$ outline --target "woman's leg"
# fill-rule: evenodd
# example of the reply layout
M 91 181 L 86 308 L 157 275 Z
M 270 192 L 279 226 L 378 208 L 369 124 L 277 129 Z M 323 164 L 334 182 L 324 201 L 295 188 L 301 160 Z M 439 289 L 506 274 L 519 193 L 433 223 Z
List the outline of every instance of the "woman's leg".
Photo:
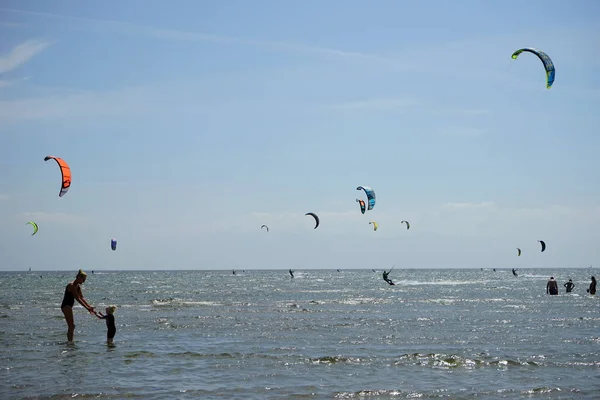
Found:
M 61 309 L 65 317 L 67 325 L 68 325 L 67 338 L 69 342 L 73 342 L 74 331 L 75 327 L 73 314 L 72 307 L 68 306 L 65 306 Z

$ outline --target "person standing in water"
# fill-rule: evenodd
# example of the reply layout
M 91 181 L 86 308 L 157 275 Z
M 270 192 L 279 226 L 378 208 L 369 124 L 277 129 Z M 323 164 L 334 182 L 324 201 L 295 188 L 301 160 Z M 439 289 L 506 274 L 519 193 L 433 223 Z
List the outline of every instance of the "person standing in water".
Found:
M 589 287 L 587 290 L 588 293 L 592 295 L 595 295 L 596 293 L 596 280 L 594 276 L 591 277 L 591 282 Z
M 116 333 L 116 328 L 114 314 L 115 309 L 116 311 L 116 306 L 110 306 L 105 309 L 106 314 L 102 314 L 102 312 L 99 312 L 96 314 L 99 319 L 105 319 L 107 327 L 107 344 L 113 344 L 113 340 Z
M 518 276 L 518 275 L 515 269 L 513 267 L 512 272 L 514 276 Z
M 65 317 L 66 322 L 68 326 L 67 337 L 69 343 L 73 343 L 74 330 L 75 330 L 74 318 L 72 309 L 76 299 L 90 314 L 95 314 L 94 309 L 85 299 L 82 294 L 81 285 L 86 281 L 87 275 L 81 268 L 75 278 L 75 280 L 66 286 L 61 306 L 61 310 Z
M 569 281 L 563 285 L 566 289 L 567 294 L 568 293 L 572 292 L 572 291 L 575 286 L 575 285 L 572 281 L 572 279 L 569 279 Z
M 547 282 L 546 293 L 552 295 L 558 295 L 558 285 L 554 277 L 551 277 L 549 281 Z

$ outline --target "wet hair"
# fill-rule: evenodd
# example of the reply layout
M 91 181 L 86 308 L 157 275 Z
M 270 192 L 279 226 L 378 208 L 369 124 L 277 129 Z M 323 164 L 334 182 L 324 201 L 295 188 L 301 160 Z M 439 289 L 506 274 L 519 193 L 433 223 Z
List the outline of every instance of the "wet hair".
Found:
M 112 306 L 108 306 L 106 310 L 108 314 L 113 314 L 117 307 L 113 305 Z
M 87 277 L 87 274 L 81 269 L 80 268 L 76 277 L 78 278 L 81 277 Z

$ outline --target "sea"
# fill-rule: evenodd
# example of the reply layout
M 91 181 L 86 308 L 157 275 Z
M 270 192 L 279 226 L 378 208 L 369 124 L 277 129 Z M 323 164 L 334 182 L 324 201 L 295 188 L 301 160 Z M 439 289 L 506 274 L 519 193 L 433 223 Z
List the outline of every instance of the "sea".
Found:
M 287 268 L 273 270 L 90 271 L 82 288 L 84 297 L 99 311 L 114 304 L 117 330 L 113 345 L 106 344 L 106 323 L 77 305 L 74 309 L 76 327 L 74 344 L 67 343 L 67 328 L 60 306 L 66 284 L 73 280 L 77 271 L 0 272 L 0 399 L 420 399 L 600 399 L 600 297 L 586 294 L 593 268 L 520 269 L 515 277 L 509 269 L 394 269 L 389 276 L 397 285 L 388 285 L 382 278 L 382 269 L 295 270 L 293 279 Z M 546 282 L 554 275 L 561 289 L 558 296 L 546 295 Z M 566 293 L 563 285 L 570 278 L 576 285 L 572 293 Z

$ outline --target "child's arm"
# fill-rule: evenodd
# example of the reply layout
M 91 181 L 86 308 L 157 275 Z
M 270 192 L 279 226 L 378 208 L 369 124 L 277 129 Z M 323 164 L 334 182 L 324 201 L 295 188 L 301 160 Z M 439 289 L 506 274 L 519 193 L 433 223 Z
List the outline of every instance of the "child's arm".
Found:
M 100 319 L 104 319 L 107 317 L 101 312 L 96 312 L 95 315 Z

